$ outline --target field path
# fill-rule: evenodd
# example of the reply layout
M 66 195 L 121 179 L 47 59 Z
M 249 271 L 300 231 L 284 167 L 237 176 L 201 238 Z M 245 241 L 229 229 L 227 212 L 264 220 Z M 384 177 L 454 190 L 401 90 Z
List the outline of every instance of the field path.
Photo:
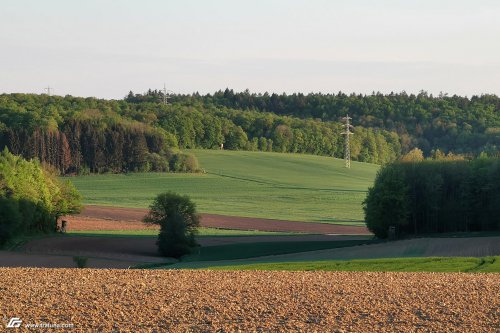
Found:
M 201 226 L 206 227 L 247 230 L 273 231 L 286 232 L 298 232 L 324 234 L 363 235 L 369 235 L 370 233 L 366 227 L 340 225 L 308 222 L 301 222 L 280 220 L 257 218 L 227 216 L 212 214 L 201 214 Z M 126 208 L 88 205 L 79 216 L 86 218 L 101 219 L 136 222 L 141 221 L 147 212 L 147 209 L 135 208 Z

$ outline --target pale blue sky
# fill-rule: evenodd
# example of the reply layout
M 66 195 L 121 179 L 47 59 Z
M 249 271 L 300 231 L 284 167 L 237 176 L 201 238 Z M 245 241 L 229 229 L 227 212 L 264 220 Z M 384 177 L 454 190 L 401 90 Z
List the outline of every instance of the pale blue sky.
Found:
M 206 93 L 229 87 L 239 91 L 247 88 L 255 92 L 352 92 L 361 93 L 401 91 L 414 92 L 425 90 L 436 94 L 440 92 L 464 95 L 487 93 L 500 94 L 500 1 L 391 0 L 363 1 L 236 0 L 120 1 L 116 0 L 52 1 L 0 0 L 0 92 L 43 92 L 43 87 L 50 85 L 58 95 L 94 96 L 108 98 L 122 98 L 130 90 L 141 93 L 149 88 L 161 88 L 165 81 L 169 90 L 181 93 L 199 92 Z

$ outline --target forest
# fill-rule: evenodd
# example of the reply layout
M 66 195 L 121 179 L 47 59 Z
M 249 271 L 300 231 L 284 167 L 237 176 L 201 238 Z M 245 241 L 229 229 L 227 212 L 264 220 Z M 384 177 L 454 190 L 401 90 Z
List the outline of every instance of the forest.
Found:
M 347 113 L 353 118 L 353 125 L 365 128 L 382 129 L 397 133 L 404 153 L 417 146 L 428 156 L 432 150 L 439 149 L 447 153 L 451 151 L 458 154 L 479 153 L 483 151 L 495 154 L 498 150 L 500 130 L 500 98 L 495 95 L 486 95 L 467 97 L 442 94 L 434 96 L 423 91 L 417 94 L 397 93 L 383 94 L 374 92 L 370 95 L 352 94 L 348 95 L 344 93 L 330 94 L 312 93 L 305 95 L 300 93 L 292 95 L 271 93 L 257 94 L 247 91 L 237 93 L 228 89 L 203 96 L 197 94 L 171 96 L 172 101 L 187 103 L 201 102 L 205 105 L 245 110 L 255 110 L 269 112 L 279 115 L 287 115 L 307 119 L 317 119 L 336 122 Z M 149 91 L 145 96 L 153 97 L 161 92 Z M 133 101 L 134 97 L 130 95 L 126 98 Z
M 430 160 L 420 161 L 404 161 L 388 164 L 379 170 L 373 187 L 369 189 L 368 195 L 364 202 L 365 218 L 368 227 L 377 237 L 384 238 L 388 237 L 389 226 L 394 226 L 399 236 L 451 232 L 461 232 L 496 231 L 500 230 L 500 160 L 482 157 L 469 161 Z
M 420 148 L 426 157 L 438 152 L 460 154 L 468 158 L 480 155 L 498 156 L 500 141 L 500 100 L 497 96 L 487 95 L 469 98 L 444 96 L 434 97 L 423 92 L 418 95 L 396 94 L 349 95 L 297 94 L 290 95 L 238 93 L 228 89 L 212 94 L 168 95 L 169 104 L 165 106 L 162 91 L 150 90 L 143 94 L 130 93 L 122 100 L 24 94 L 0 94 L 0 149 L 7 147 L 12 153 L 53 165 L 62 174 L 149 171 L 183 171 L 194 172 L 198 170 L 196 158 L 179 150 L 193 148 L 216 149 L 222 145 L 229 150 L 253 150 L 324 155 L 342 158 L 344 151 L 341 117 L 348 113 L 353 118 L 354 134 L 351 139 L 351 156 L 353 160 L 381 164 L 395 161 L 414 148 Z

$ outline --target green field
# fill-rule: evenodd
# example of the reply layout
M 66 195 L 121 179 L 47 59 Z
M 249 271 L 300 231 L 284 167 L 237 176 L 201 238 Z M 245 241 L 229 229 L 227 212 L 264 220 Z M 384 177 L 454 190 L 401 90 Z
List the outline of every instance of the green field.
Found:
M 304 271 L 316 270 L 325 271 L 390 271 L 415 272 L 500 272 L 500 255 L 493 257 L 476 258 L 472 257 L 440 257 L 406 258 L 375 259 L 361 260 L 339 261 L 319 261 L 297 262 L 266 263 L 241 265 L 219 266 L 211 266 L 203 268 L 218 270 L 271 270 Z
M 199 269 L 222 270 L 264 270 L 287 271 L 390 271 L 413 272 L 467 272 L 500 273 L 500 256 L 493 256 L 489 257 L 420 257 L 344 260 L 295 261 L 291 262 L 273 262 L 247 263 L 243 260 L 237 261 L 223 261 L 221 262 L 213 261 L 184 262 L 160 267 L 166 269 Z
M 139 207 L 146 208 L 157 194 L 169 190 L 190 196 L 197 203 L 199 212 L 238 216 L 282 219 L 296 221 L 306 221 L 360 225 L 364 223 L 361 204 L 366 195 L 367 188 L 371 186 L 379 166 L 371 164 L 353 162 L 350 170 L 343 167 L 343 160 L 312 155 L 210 150 L 190 150 L 198 157 L 201 167 L 206 173 L 194 174 L 150 173 L 146 174 L 96 175 L 72 177 L 72 181 L 84 197 L 84 204 L 105 205 L 121 207 Z
M 255 258 L 269 256 L 322 250 L 348 247 L 377 242 L 377 241 L 367 239 L 359 240 L 314 241 L 293 241 L 292 235 L 290 241 L 274 242 L 239 243 L 201 247 L 197 248 L 193 254 L 182 257 L 182 263 L 194 262 L 232 260 Z

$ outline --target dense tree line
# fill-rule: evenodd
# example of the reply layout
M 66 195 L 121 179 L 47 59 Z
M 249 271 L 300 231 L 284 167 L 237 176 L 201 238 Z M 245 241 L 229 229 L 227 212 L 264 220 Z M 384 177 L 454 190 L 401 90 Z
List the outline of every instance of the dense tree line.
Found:
M 499 97 L 487 95 L 473 98 L 440 96 L 396 94 L 350 95 L 299 94 L 289 95 L 237 93 L 227 90 L 204 96 L 198 94 L 169 96 L 170 105 L 163 105 L 163 92 L 151 90 L 143 94 L 129 93 L 124 100 L 115 100 L 24 94 L 0 94 L 0 149 L 6 146 L 12 151 L 27 158 L 36 157 L 55 166 L 63 173 L 86 172 L 177 171 L 194 169 L 183 162 L 196 164 L 192 157 L 177 154 L 179 148 L 218 148 L 223 144 L 225 149 L 291 152 L 343 157 L 344 149 L 340 117 L 348 113 L 353 116 L 354 132 L 352 139 L 351 156 L 354 160 L 383 164 L 395 160 L 418 146 L 426 157 L 438 152 L 460 154 L 472 157 L 482 153 L 492 156 L 499 156 L 500 134 Z
M 64 215 L 76 213 L 80 210 L 80 197 L 71 183 L 67 181 L 61 181 L 50 167 L 43 167 L 37 160 L 27 161 L 18 156 L 13 155 L 6 149 L 0 152 L 0 247 L 13 238 L 26 234 L 55 232 L 58 217 Z
M 162 129 L 123 117 L 111 110 L 112 103 L 91 99 L 85 100 L 70 97 L 66 98 L 26 95 L 17 95 L 10 101 L 19 103 L 0 107 L 0 149 L 6 147 L 11 151 L 28 159 L 36 158 L 42 162 L 52 165 L 62 174 L 81 173 L 156 171 L 174 171 L 193 172 L 198 170 L 197 162 L 193 156 L 176 151 L 177 143 L 176 138 Z M 89 109 L 96 106 L 100 109 Z
M 345 94 L 340 92 L 336 94 L 311 93 L 307 95 L 301 94 L 257 94 L 246 91 L 237 93 L 229 89 L 202 96 L 198 94 L 170 96 L 171 100 L 188 104 L 202 103 L 207 106 L 224 107 L 243 110 L 255 110 L 297 117 L 303 119 L 318 119 L 337 122 L 347 113 L 352 116 L 354 126 L 375 129 L 382 129 L 397 133 L 401 143 L 402 154 L 418 146 L 427 157 L 434 150 L 439 149 L 447 153 L 451 151 L 457 154 L 472 154 L 477 155 L 483 151 L 491 155 L 498 154 L 500 143 L 500 98 L 495 95 L 487 95 L 468 97 L 442 95 L 434 96 L 421 91 L 419 94 L 395 93 L 388 94 L 374 93 L 370 95 Z M 151 90 L 142 98 L 152 100 L 161 98 L 161 92 Z M 129 96 L 126 100 L 140 101 L 139 96 Z
M 318 120 L 276 115 L 266 112 L 236 110 L 214 106 L 175 104 L 166 106 L 146 98 L 135 97 L 134 102 L 40 95 L 12 94 L 0 96 L 0 148 L 5 147 L 27 158 L 36 157 L 55 166 L 63 173 L 86 171 L 93 172 L 151 171 L 179 171 L 192 169 L 191 164 L 197 165 L 192 157 L 176 154 L 176 148 L 218 148 L 222 143 L 225 149 L 307 153 L 343 157 L 343 142 L 340 125 L 336 122 L 325 122 Z M 377 163 L 383 163 L 397 159 L 401 150 L 400 141 L 396 133 L 380 129 L 357 127 L 352 142 L 352 157 L 356 160 Z
M 169 133 L 173 133 L 177 139 L 180 147 L 187 148 L 215 148 L 223 144 L 225 149 L 237 150 L 266 151 L 302 153 L 342 157 L 344 152 L 343 138 L 341 134 L 342 130 L 340 124 L 333 122 L 325 122 L 309 119 L 303 119 L 253 111 L 243 111 L 224 108 L 183 106 L 176 104 L 156 114 L 158 125 Z M 352 157 L 356 160 L 381 164 L 395 159 L 399 156 L 401 147 L 397 135 L 387 131 L 360 127 L 355 129 L 355 134 L 352 139 Z
M 379 171 L 375 181 L 374 187 L 370 188 L 365 203 L 365 218 L 368 228 L 378 236 L 383 238 L 387 237 L 389 226 L 395 226 L 400 234 L 417 234 L 451 232 L 486 231 L 500 230 L 500 159 L 479 158 L 471 161 L 429 160 L 418 162 L 403 162 L 388 164 Z

